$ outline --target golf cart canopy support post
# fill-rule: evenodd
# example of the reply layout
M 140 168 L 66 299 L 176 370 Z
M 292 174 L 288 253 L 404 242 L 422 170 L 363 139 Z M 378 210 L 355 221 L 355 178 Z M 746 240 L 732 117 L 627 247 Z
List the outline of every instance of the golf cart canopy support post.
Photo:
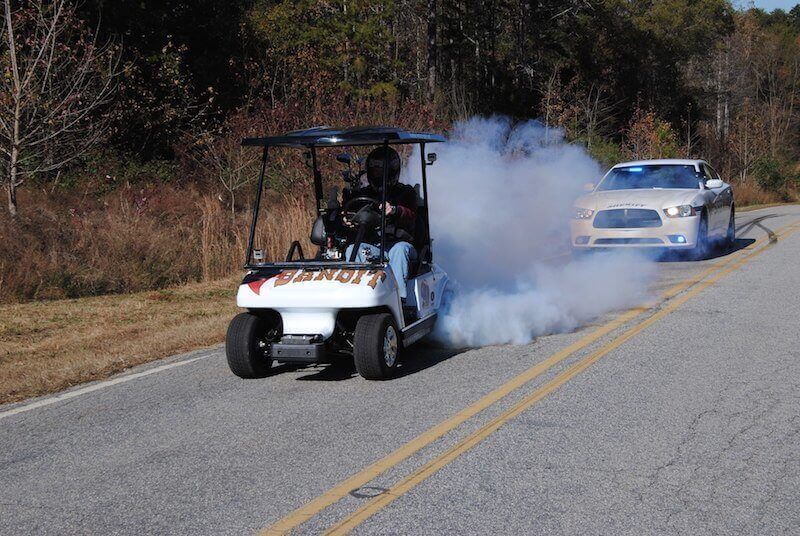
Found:
M 386 139 L 383 144 L 384 150 L 384 158 L 381 197 L 381 237 L 380 254 L 379 256 L 380 262 L 384 262 L 385 258 L 386 240 L 386 209 L 387 189 L 389 166 L 387 161 L 389 144 L 388 143 L 388 139 Z
M 427 184 L 427 168 L 428 164 L 426 160 L 425 149 L 425 142 L 421 142 L 420 145 L 421 170 L 423 194 L 423 206 L 421 208 L 424 212 L 424 220 L 426 227 L 426 236 L 428 240 L 428 255 L 432 257 L 432 240 L 430 231 L 429 206 Z M 426 263 L 430 262 L 428 258 L 420 258 L 421 263 Z
M 251 258 L 255 235 L 257 221 L 258 219 L 266 168 L 268 160 L 268 150 L 269 146 L 264 146 L 262 160 L 259 177 L 254 208 L 248 242 L 245 261 L 245 267 L 249 266 Z
M 311 146 L 312 163 L 316 204 L 316 209 L 317 215 L 321 214 L 323 199 L 322 178 L 318 166 L 316 148 L 315 146 Z

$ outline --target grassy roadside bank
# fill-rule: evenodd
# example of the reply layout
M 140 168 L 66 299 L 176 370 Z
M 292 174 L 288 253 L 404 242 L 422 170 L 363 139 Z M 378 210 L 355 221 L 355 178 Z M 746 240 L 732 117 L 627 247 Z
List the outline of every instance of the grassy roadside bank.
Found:
M 130 294 L 4 305 L 0 305 L 0 403 L 7 403 L 60 390 L 79 383 L 103 378 L 138 364 L 218 343 L 223 340 L 228 322 L 237 310 L 234 299 L 239 276 L 207 283 L 190 284 L 169 289 Z

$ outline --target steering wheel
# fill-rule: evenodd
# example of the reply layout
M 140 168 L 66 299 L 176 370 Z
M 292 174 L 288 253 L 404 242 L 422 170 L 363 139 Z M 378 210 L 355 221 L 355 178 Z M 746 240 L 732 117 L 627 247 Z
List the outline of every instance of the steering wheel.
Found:
M 360 196 L 348 200 L 341 209 L 341 215 L 357 225 L 363 225 L 376 228 L 380 226 L 381 215 L 379 209 L 381 202 L 374 198 L 367 196 Z

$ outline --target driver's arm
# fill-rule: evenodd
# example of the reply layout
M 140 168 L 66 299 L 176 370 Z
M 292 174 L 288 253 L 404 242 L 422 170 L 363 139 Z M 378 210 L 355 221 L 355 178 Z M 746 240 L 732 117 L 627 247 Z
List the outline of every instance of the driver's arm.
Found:
M 403 228 L 410 229 L 414 227 L 416 220 L 416 193 L 413 188 L 409 187 L 404 189 L 394 206 L 393 215 L 396 223 Z

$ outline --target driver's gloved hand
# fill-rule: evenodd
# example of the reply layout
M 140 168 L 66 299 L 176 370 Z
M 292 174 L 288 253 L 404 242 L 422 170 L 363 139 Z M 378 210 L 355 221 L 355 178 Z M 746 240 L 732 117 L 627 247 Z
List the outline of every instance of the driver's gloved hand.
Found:
M 362 247 L 361 252 L 361 256 L 364 260 L 364 262 L 372 262 L 378 258 L 378 254 L 375 254 L 372 248 L 368 247 Z

